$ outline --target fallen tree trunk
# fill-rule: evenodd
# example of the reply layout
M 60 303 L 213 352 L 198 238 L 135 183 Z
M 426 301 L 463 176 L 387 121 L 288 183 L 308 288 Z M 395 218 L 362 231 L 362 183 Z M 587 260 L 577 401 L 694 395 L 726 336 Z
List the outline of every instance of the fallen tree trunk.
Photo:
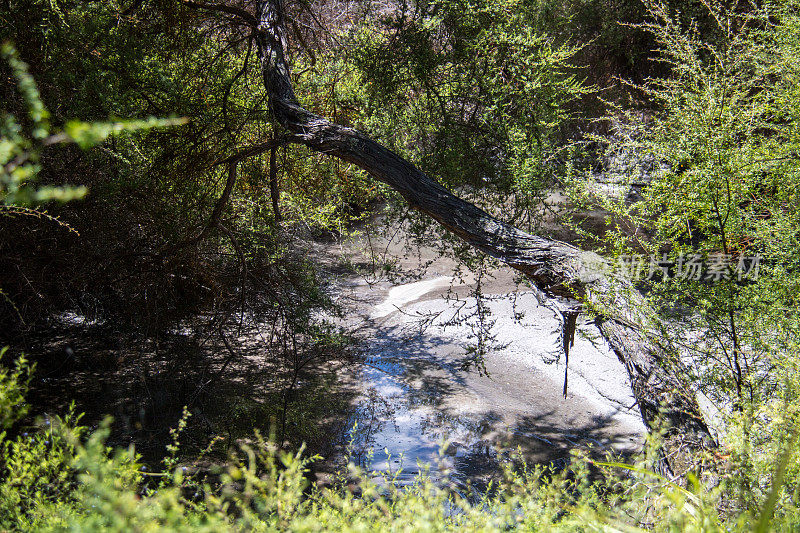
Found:
M 525 274 L 535 286 L 549 296 L 580 302 L 596 314 L 599 329 L 627 370 L 645 424 L 651 429 L 659 428 L 663 420 L 668 427 L 664 443 L 664 471 L 682 476 L 695 463 L 698 453 L 715 445 L 693 393 L 682 378 L 686 370 L 675 351 L 648 325 L 649 305 L 628 279 L 613 273 L 605 260 L 596 254 L 582 251 L 565 243 L 529 234 L 499 220 L 472 204 L 454 195 L 403 158 L 356 130 L 335 124 L 303 108 L 295 96 L 289 75 L 281 0 L 269 0 L 259 5 L 254 33 L 260 55 L 262 72 L 272 114 L 277 121 L 291 133 L 293 139 L 315 150 L 354 164 L 397 191 L 411 206 L 435 219 L 444 227 L 474 247 Z

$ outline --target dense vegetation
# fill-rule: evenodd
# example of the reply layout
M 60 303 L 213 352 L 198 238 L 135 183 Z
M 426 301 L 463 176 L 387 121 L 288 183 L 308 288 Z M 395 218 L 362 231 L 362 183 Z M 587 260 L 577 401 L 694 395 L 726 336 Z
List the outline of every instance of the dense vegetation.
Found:
M 698 459 L 695 470 L 670 481 L 657 475 L 659 430 L 635 465 L 601 464 L 578 454 L 564 471 L 526 465 L 512 453 L 499 483 L 476 496 L 422 477 L 411 487 L 348 469 L 324 490 L 307 486 L 302 442 L 324 452 L 325 432 L 316 422 L 346 402 L 330 392 L 334 362 L 346 360 L 350 342 L 323 317 L 338 313 L 327 286 L 329 267 L 313 260 L 317 243 L 344 236 L 383 206 L 390 225 L 402 219 L 417 237 L 442 243 L 442 250 L 473 268 L 485 259 L 405 206 L 400 197 L 353 165 L 294 143 L 271 115 L 257 41 L 240 13 L 256 13 L 260 3 L 236 0 L 228 3 L 7 0 L 0 10 L 3 61 L 0 65 L 0 345 L 5 345 L 0 370 L 0 524 L 5 529 L 143 530 L 302 529 L 422 529 L 793 530 L 800 527 L 800 459 L 797 454 L 800 353 L 798 349 L 800 129 L 800 7 L 792 0 L 766 2 L 595 0 L 445 0 L 392 3 L 286 2 L 285 11 L 294 90 L 311 111 L 366 132 L 479 206 L 528 231 L 555 233 L 623 265 L 636 253 L 648 258 L 637 286 L 654 305 L 650 324 L 690 367 L 687 388 L 706 397 L 719 447 Z M 97 397 L 94 380 L 139 398 L 113 412 Z M 719 266 L 695 277 L 678 275 L 687 257 Z M 570 194 L 570 211 L 553 214 L 547 196 L 555 189 Z M 232 360 L 260 356 L 259 367 L 232 377 Z M 47 342 L 58 335 L 90 341 L 54 352 Z M 605 215 L 601 227 L 584 223 L 587 211 Z M 270 325 L 255 348 L 242 340 L 257 334 Z M 758 256 L 758 273 L 740 269 Z M 666 265 L 648 273 L 651 256 Z M 608 181 L 624 195 L 606 195 Z

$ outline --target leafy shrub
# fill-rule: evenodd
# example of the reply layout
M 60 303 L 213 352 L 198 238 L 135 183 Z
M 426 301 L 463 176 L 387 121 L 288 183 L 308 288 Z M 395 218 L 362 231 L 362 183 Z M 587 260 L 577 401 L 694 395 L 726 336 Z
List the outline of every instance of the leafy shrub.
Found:
M 791 499 L 769 498 L 761 513 L 721 516 L 717 511 L 724 485 L 708 491 L 695 482 L 687 490 L 648 472 L 655 447 L 635 465 L 593 462 L 576 453 L 569 468 L 556 473 L 543 466 L 529 467 L 513 457 L 505 464 L 502 479 L 482 494 L 466 494 L 446 480 L 435 482 L 422 473 L 410 484 L 399 484 L 396 473 L 371 473 L 350 465 L 328 488 L 310 487 L 306 475 L 309 464 L 319 457 L 304 458 L 302 446 L 295 454 L 282 451 L 256 434 L 252 446 L 245 446 L 224 465 L 202 469 L 186 461 L 176 462 L 174 452 L 164 461 L 165 469 L 149 473 L 140 462 L 133 448 L 113 450 L 104 444 L 109 435 L 108 421 L 92 432 L 78 424 L 80 417 L 71 414 L 42 423 L 37 430 L 3 441 L 0 459 L 0 527 L 9 530 L 144 531 L 330 531 L 414 530 L 425 531 L 489 531 L 515 529 L 534 531 L 633 531 L 640 527 L 660 531 L 746 531 L 769 526 L 778 530 L 796 528 L 800 515 Z M 20 418 L 28 366 L 19 358 L 14 371 L 0 378 L 0 398 L 12 398 L 11 419 Z M 781 473 L 772 478 L 777 487 L 783 484 Z M 778 472 L 786 465 L 785 456 L 777 461 Z M 178 451 L 179 425 L 172 452 Z M 779 511 L 771 524 L 772 511 Z
M 713 31 L 695 21 L 690 23 L 666 1 L 647 1 L 651 21 L 641 27 L 658 43 L 658 56 L 670 73 L 634 87 L 653 105 L 651 113 L 616 108 L 617 135 L 608 144 L 610 161 L 625 160 L 632 164 L 615 172 L 624 189 L 636 184 L 641 190 L 641 201 L 597 195 L 596 183 L 581 181 L 580 189 L 612 214 L 608 232 L 601 244 L 622 260 L 631 253 L 644 255 L 644 271 L 640 282 L 662 314 L 656 326 L 681 352 L 691 371 L 690 381 L 706 396 L 731 463 L 729 504 L 755 513 L 770 492 L 775 460 L 790 443 L 797 416 L 796 404 L 800 391 L 797 299 L 799 236 L 797 192 L 800 169 L 798 126 L 797 58 L 800 25 L 795 1 L 735 4 L 711 1 L 703 2 L 703 20 Z M 800 456 L 786 456 L 786 497 L 790 514 L 794 512 Z M 681 276 L 681 264 L 694 256 L 705 265 L 699 276 Z M 757 275 L 741 276 L 740 261 L 758 261 Z M 717 257 L 725 260 L 716 276 L 707 269 Z M 673 267 L 664 274 L 656 265 L 657 260 Z

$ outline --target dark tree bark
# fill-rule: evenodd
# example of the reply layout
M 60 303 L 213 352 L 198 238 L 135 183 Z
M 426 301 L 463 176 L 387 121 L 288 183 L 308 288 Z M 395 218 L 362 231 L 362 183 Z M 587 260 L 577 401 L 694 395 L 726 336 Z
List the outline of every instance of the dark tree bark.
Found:
M 292 139 L 318 151 L 357 165 L 398 192 L 411 206 L 433 218 L 444 227 L 474 247 L 525 274 L 539 290 L 550 296 L 580 303 L 596 314 L 599 329 L 627 370 L 644 421 L 650 429 L 659 428 L 663 420 L 669 428 L 665 436 L 663 468 L 665 472 L 680 476 L 692 468 L 698 453 L 715 445 L 693 393 L 683 378 L 687 373 L 675 350 L 648 324 L 651 316 L 647 302 L 626 278 L 613 274 L 606 261 L 596 254 L 582 251 L 565 243 L 529 234 L 497 219 L 470 203 L 458 198 L 403 158 L 356 130 L 335 124 L 307 110 L 300 105 L 293 91 L 287 58 L 283 14 L 280 0 L 269 0 L 259 5 L 254 33 L 258 46 L 264 83 L 268 93 L 270 109 L 275 119 L 292 135 Z
M 273 146 L 270 151 L 269 168 L 269 185 L 275 223 L 280 222 L 282 218 L 280 213 L 279 202 L 280 191 L 278 186 L 277 175 L 277 164 L 276 157 L 277 147 Z

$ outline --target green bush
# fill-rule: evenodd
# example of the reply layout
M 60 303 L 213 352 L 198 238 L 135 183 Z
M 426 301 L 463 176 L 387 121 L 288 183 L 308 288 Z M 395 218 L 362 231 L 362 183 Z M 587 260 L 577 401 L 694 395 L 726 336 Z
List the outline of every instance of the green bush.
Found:
M 608 233 L 600 243 L 619 258 L 636 253 L 644 256 L 644 275 L 639 281 L 662 314 L 655 325 L 689 363 L 690 381 L 708 398 L 724 448 L 731 462 L 728 505 L 755 513 L 770 494 L 775 461 L 790 443 L 800 395 L 800 317 L 798 313 L 800 236 L 798 129 L 800 20 L 795 1 L 737 4 L 705 1 L 703 19 L 713 26 L 713 39 L 699 23 L 690 23 L 665 1 L 647 1 L 651 21 L 642 27 L 658 44 L 658 58 L 669 68 L 669 76 L 651 79 L 636 88 L 652 104 L 650 113 L 618 107 L 613 117 L 618 133 L 612 140 L 596 139 L 608 145 L 608 160 L 627 160 L 616 176 L 625 188 L 637 183 L 642 188 L 641 201 L 601 197 L 601 205 L 611 213 Z M 778 512 L 796 513 L 800 456 L 786 456 L 785 486 Z M 694 257 L 705 265 L 698 278 L 680 276 L 680 264 Z M 674 265 L 667 276 L 658 271 L 645 281 L 652 259 Z M 741 276 L 740 261 L 751 261 L 758 256 L 757 275 Z M 597 185 L 580 181 L 581 193 L 597 202 Z M 713 275 L 707 267 L 718 260 L 722 270 Z
M 179 435 L 188 415 L 174 433 L 175 440 L 162 470 L 150 472 L 141 464 L 132 446 L 126 450 L 113 450 L 104 444 L 109 435 L 108 420 L 93 432 L 79 425 L 79 417 L 70 412 L 67 416 L 48 419 L 8 440 L 3 436 L 0 460 L 0 527 L 7 530 L 100 531 L 387 531 L 495 531 L 513 529 L 532 531 L 637 531 L 641 528 L 657 531 L 748 531 L 769 526 L 776 530 L 790 530 L 800 525 L 800 514 L 791 499 L 770 497 L 759 513 L 718 514 L 725 485 L 707 491 L 695 482 L 686 490 L 646 470 L 656 456 L 654 447 L 635 465 L 593 462 L 576 453 L 570 466 L 558 474 L 542 466 L 529 467 L 513 454 L 505 464 L 502 479 L 482 493 L 466 494 L 445 479 L 435 482 L 422 473 L 409 485 L 398 484 L 396 474 L 366 472 L 351 465 L 327 488 L 310 487 L 306 468 L 319 457 L 304 458 L 302 446 L 296 454 L 281 451 L 256 433 L 252 446 L 245 446 L 226 463 L 201 469 L 187 460 L 176 460 Z M 13 371 L 0 374 L 0 396 L 8 425 L 23 415 L 28 365 L 19 358 Z M 774 486 L 781 487 L 789 448 L 777 462 Z M 777 519 L 769 522 L 774 509 Z

